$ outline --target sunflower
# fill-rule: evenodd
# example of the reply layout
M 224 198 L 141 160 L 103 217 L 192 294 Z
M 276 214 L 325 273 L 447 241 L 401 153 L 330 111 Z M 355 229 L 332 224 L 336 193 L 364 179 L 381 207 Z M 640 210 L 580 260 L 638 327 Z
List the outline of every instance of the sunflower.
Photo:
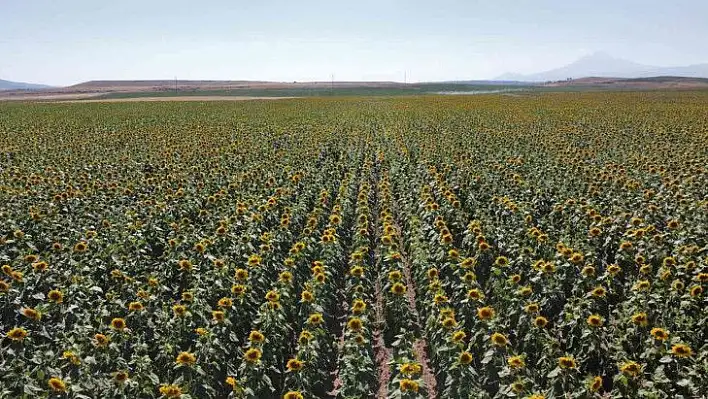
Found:
M 98 347 L 105 347 L 110 343 L 110 339 L 108 336 L 99 333 L 94 335 L 94 345 Z
M 76 243 L 73 248 L 74 252 L 78 253 L 82 253 L 86 251 L 88 249 L 88 245 L 86 242 L 82 241 L 81 241 L 77 243 Z
M 589 381 L 588 386 L 589 390 L 593 392 L 597 392 L 601 389 L 603 384 L 603 380 L 601 376 L 595 376 Z
M 596 271 L 594 267 L 590 265 L 586 265 L 581 271 L 581 274 L 586 277 L 592 277 L 595 275 Z
M 419 384 L 415 381 L 410 379 L 401 379 L 399 383 L 399 387 L 402 393 L 403 392 L 418 392 L 419 388 Z
M 533 292 L 533 288 L 532 290 L 531 286 L 523 286 L 525 287 L 521 287 L 517 292 L 520 296 L 528 296 L 532 294 Z
M 4 293 L 8 292 L 11 286 L 11 283 L 7 282 L 3 281 L 5 280 L 0 280 L 0 293 Z
M 352 305 L 352 313 L 356 315 L 360 315 L 361 314 L 365 311 L 367 306 L 365 302 L 363 300 L 359 299 L 355 299 Z
M 304 396 L 298 391 L 289 391 L 283 395 L 283 399 L 304 399 Z
M 500 333 L 493 333 L 490 337 L 491 342 L 496 346 L 501 347 L 503 347 L 509 344 L 509 342 L 505 335 L 504 335 Z
M 32 308 L 22 308 L 20 312 L 22 315 L 30 319 L 35 321 L 39 321 L 41 319 L 42 313 Z
M 249 274 L 248 270 L 241 268 L 237 269 L 236 270 L 234 276 L 238 281 L 244 281 L 248 279 L 249 275 Z
M 522 393 L 526 388 L 524 381 L 520 380 L 515 380 L 511 385 L 513 392 L 518 393 Z
M 607 267 L 607 271 L 610 275 L 614 276 L 618 274 L 621 270 L 621 268 L 620 266 L 616 264 L 612 264 Z
M 510 284 L 518 284 L 521 280 L 521 275 L 517 274 L 514 274 L 510 276 L 508 280 Z
M 324 320 L 322 314 L 320 313 L 313 313 L 308 317 L 307 324 L 316 326 L 322 324 Z
M 218 306 L 222 308 L 231 308 L 233 305 L 233 301 L 231 298 L 227 297 L 222 297 L 218 302 Z
M 255 254 L 254 254 L 250 256 L 249 255 L 248 262 L 247 260 L 249 266 L 253 267 L 257 266 L 261 263 L 262 259 L 261 257 Z
M 680 225 L 679 221 L 672 219 L 667 222 L 667 227 L 672 230 L 673 230 L 677 229 Z
M 650 333 L 654 338 L 656 340 L 661 341 L 665 341 L 667 340 L 669 336 L 669 332 L 662 328 L 656 327 L 651 329 Z
M 620 243 L 620 250 L 628 250 L 632 248 L 633 246 L 634 245 L 630 242 L 628 241 L 624 241 Z
M 23 341 L 26 337 L 28 334 L 26 330 L 22 328 L 18 327 L 16 327 L 7 332 L 6 336 L 10 339 L 14 341 Z
M 235 391 L 239 389 L 238 383 L 235 377 L 231 376 L 229 376 L 225 379 L 225 383 L 231 387 L 232 391 Z
M 687 345 L 683 344 L 676 344 L 672 346 L 671 351 L 673 355 L 680 358 L 684 358 L 692 356 L 693 353 L 691 348 Z
M 209 332 L 206 328 L 200 327 L 195 329 L 195 333 L 200 336 L 206 336 Z
M 497 266 L 502 267 L 508 266 L 509 264 L 509 260 L 507 257 L 503 256 L 498 256 L 495 260 L 494 264 Z
M 357 317 L 353 317 L 352 319 L 351 317 L 347 323 L 347 326 L 349 330 L 358 332 L 359 331 L 363 328 L 363 323 L 361 319 Z
M 633 323 L 638 325 L 644 327 L 648 325 L 648 317 L 646 313 L 642 312 L 638 312 L 631 316 L 631 320 Z
M 117 371 L 113 373 L 113 378 L 114 382 L 118 384 L 122 384 L 126 382 L 128 380 L 129 376 L 128 372 L 124 371 Z
M 128 308 L 131 311 L 138 312 L 143 310 L 144 309 L 144 305 L 140 302 L 130 302 Z
M 276 291 L 275 290 L 271 290 L 266 294 L 265 299 L 269 302 L 278 302 L 280 298 L 280 294 Z
M 213 320 L 218 323 L 219 322 L 221 322 L 225 320 L 225 313 L 224 311 L 216 310 L 212 310 L 211 315 L 212 313 L 212 320 Z
M 545 396 L 541 394 L 536 393 L 527 397 L 526 399 L 545 399 Z
M 584 262 L 584 255 L 578 252 L 575 252 L 571 255 L 570 260 L 573 264 L 579 264 Z
M 249 334 L 248 340 L 252 343 L 259 344 L 263 343 L 265 341 L 265 337 L 260 331 L 256 330 L 252 330 Z
M 458 344 L 464 342 L 462 341 L 466 338 L 466 334 L 464 331 L 460 330 L 458 330 L 451 334 L 451 339 L 453 342 Z
M 164 384 L 159 387 L 159 390 L 160 394 L 166 397 L 171 398 L 179 398 L 183 395 L 182 390 L 179 386 L 175 385 L 170 385 Z
M 627 361 L 621 365 L 620 368 L 620 372 L 627 376 L 634 377 L 638 376 L 641 372 L 642 368 L 639 364 L 633 361 Z
M 689 290 L 691 297 L 696 297 L 700 296 L 703 292 L 703 288 L 701 286 L 697 285 L 693 286 L 692 286 Z
M 453 318 L 455 317 L 445 317 L 442 321 L 441 323 L 444 328 L 449 329 L 455 328 L 457 325 L 457 321 Z
M 405 285 L 399 282 L 398 282 L 394 284 L 393 285 L 390 290 L 394 295 L 400 295 L 398 296 L 405 294 L 407 289 Z
M 599 298 L 601 298 L 605 296 L 607 292 L 605 288 L 601 286 L 599 286 L 595 288 L 589 293 L 594 297 Z
M 179 365 L 185 365 L 190 366 L 195 364 L 196 362 L 196 356 L 193 354 L 189 352 L 183 351 L 184 352 L 180 352 L 176 358 L 175 362 Z
M 525 367 L 525 361 L 523 357 L 521 356 L 512 356 L 507 359 L 507 363 L 511 369 L 520 369 Z
M 34 271 L 39 272 L 43 272 L 47 270 L 48 268 L 48 263 L 43 261 L 39 261 L 41 262 L 36 262 L 31 265 Z
M 493 308 L 488 306 L 486 307 L 478 308 L 477 311 L 477 315 L 479 319 L 484 320 L 489 320 L 493 318 L 495 314 L 495 312 Z
M 473 356 L 470 352 L 464 351 L 462 352 L 461 352 L 458 358 L 459 363 L 465 365 L 469 365 L 473 360 Z
M 246 287 L 243 285 L 235 284 L 237 285 L 232 285 L 231 290 L 232 294 L 236 295 L 237 296 L 241 296 L 246 293 Z
M 477 280 L 475 279 L 477 278 L 475 273 L 471 272 L 467 272 L 460 278 L 466 283 L 472 283 Z
M 539 303 L 531 302 L 533 303 L 529 303 L 523 307 L 526 313 L 533 314 L 538 313 L 540 309 L 540 306 L 537 304 Z
M 534 323 L 535 326 L 541 328 L 545 327 L 548 323 L 548 321 L 545 317 L 541 316 L 539 316 L 535 318 L 533 323 Z
M 396 270 L 389 272 L 388 276 L 388 280 L 392 282 L 396 282 L 401 280 L 402 278 L 402 274 L 400 271 Z
M 484 294 L 478 289 L 470 289 L 467 294 L 467 298 L 471 300 L 476 300 L 478 301 L 483 299 L 484 298 Z
M 186 314 L 187 310 L 186 306 L 179 304 L 175 304 L 172 308 L 174 315 L 178 317 L 184 317 Z
M 601 316 L 596 314 L 591 314 L 586 320 L 587 324 L 593 327 L 600 327 L 602 326 L 604 322 L 602 317 Z
M 186 271 L 190 271 L 193 269 L 193 265 L 191 261 L 184 259 L 183 259 L 178 262 L 178 266 L 180 269 L 181 270 Z
M 304 362 L 295 358 L 293 358 L 288 360 L 286 366 L 289 371 L 292 372 L 301 371 L 304 366 Z
M 54 376 L 49 379 L 48 382 L 49 387 L 55 392 L 66 392 L 67 390 L 67 384 L 61 378 Z
M 422 371 L 422 367 L 421 365 L 417 363 L 408 362 L 400 365 L 399 366 L 399 371 L 403 374 L 407 376 L 414 376 L 420 374 Z
M 261 350 L 260 350 L 256 348 L 250 348 L 245 352 L 244 357 L 244 359 L 249 363 L 253 364 L 258 362 L 261 358 L 262 354 Z
M 563 369 L 573 369 L 577 367 L 576 362 L 574 358 L 569 356 L 563 356 L 559 358 L 558 357 L 558 362 L 559 366 Z

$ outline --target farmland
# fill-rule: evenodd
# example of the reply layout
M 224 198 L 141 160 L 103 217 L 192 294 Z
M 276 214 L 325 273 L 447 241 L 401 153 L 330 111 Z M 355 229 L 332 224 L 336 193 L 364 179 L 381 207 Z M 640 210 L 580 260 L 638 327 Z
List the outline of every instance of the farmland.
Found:
M 511 95 L 313 98 L 270 101 L 53 104 L 3 103 L 0 111 L 0 398 L 502 398 L 604 397 L 697 398 L 708 390 L 708 92 L 534 93 Z

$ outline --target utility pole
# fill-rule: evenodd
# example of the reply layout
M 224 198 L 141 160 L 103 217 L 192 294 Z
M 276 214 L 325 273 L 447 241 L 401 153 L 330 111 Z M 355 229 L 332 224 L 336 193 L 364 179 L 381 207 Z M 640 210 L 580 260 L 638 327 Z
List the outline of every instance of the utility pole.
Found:
M 177 78 L 175 75 L 174 80 L 174 87 L 176 93 L 178 90 Z

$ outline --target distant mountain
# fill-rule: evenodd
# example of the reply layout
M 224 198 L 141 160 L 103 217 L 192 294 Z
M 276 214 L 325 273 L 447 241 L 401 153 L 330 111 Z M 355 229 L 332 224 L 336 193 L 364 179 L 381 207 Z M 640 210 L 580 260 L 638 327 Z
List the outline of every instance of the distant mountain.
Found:
M 602 52 L 598 52 L 581 58 L 568 65 L 547 71 L 533 74 L 523 74 L 507 73 L 496 78 L 496 80 L 502 80 L 536 82 L 555 81 L 588 77 L 641 78 L 659 76 L 674 76 L 685 77 L 708 78 L 708 64 L 699 64 L 687 66 L 667 67 L 661 67 L 645 65 L 614 57 Z
M 0 80 L 0 90 L 36 90 L 52 88 L 52 86 L 45 85 L 20 82 L 16 82 L 3 80 Z

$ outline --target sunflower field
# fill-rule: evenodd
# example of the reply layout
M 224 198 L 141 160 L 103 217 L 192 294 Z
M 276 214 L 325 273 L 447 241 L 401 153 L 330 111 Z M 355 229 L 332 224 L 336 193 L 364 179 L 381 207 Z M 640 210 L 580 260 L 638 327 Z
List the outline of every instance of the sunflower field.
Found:
M 679 398 L 706 398 L 708 383 L 708 92 L 602 92 L 379 98 L 320 98 L 271 101 L 54 104 L 0 104 L 0 398 Z

